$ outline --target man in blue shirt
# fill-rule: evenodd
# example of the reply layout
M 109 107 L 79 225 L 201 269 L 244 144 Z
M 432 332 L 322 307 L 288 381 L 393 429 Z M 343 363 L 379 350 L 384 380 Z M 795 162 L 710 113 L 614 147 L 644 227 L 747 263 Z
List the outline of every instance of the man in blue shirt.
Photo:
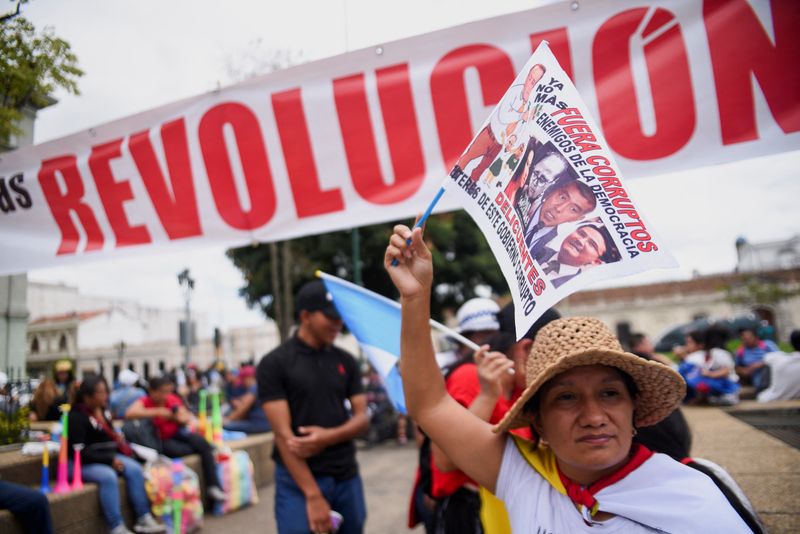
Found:
M 223 427 L 225 430 L 238 431 L 250 434 L 270 432 L 271 428 L 262 407 L 258 401 L 258 392 L 255 367 L 247 365 L 240 367 L 239 376 L 244 393 L 230 400 L 233 409 L 225 419 Z
M 116 419 L 124 419 L 126 410 L 137 400 L 145 396 L 146 392 L 142 388 L 137 385 L 139 381 L 139 375 L 135 372 L 128 369 L 123 369 L 118 376 L 119 387 L 114 389 L 111 393 L 109 400 L 109 406 L 113 416 Z
M 760 340 L 753 328 L 746 327 L 740 329 L 739 332 L 742 344 L 736 352 L 736 372 L 741 379 L 751 382 L 758 392 L 769 386 L 769 377 L 766 365 L 764 361 L 765 354 L 780 350 L 772 340 Z

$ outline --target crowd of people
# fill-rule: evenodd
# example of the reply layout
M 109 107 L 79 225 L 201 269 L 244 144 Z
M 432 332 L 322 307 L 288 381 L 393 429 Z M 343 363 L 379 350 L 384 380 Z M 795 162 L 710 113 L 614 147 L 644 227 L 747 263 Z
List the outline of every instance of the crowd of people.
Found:
M 386 252 L 385 265 L 402 298 L 401 369 L 409 414 L 431 440 L 429 458 L 421 450 L 418 488 L 413 502 L 414 520 L 423 520 L 428 533 L 535 532 L 593 532 L 600 526 L 628 532 L 750 532 L 763 530 L 749 503 L 722 468 L 690 459 L 691 437 L 679 406 L 687 397 L 686 381 L 673 367 L 678 365 L 655 355 L 642 335 L 636 339 L 640 355 L 624 351 L 618 339 L 599 320 L 583 317 L 561 319 L 552 311 L 542 317 L 520 341 L 493 338 L 491 330 L 503 331 L 491 321 L 493 309 L 487 304 L 481 329 L 461 331 L 482 343 L 480 350 L 455 362 L 440 374 L 428 322 L 433 275 L 431 255 L 419 230 L 397 225 Z
M 782 352 L 774 341 L 768 338 L 762 339 L 757 328 L 748 326 L 738 329 L 739 345 L 732 354 L 728 349 L 730 345 L 729 332 L 724 328 L 714 325 L 702 330 L 693 330 L 686 333 L 684 344 L 673 349 L 678 363 L 665 362 L 676 367 L 687 383 L 686 402 L 692 404 L 706 403 L 716 405 L 733 405 L 739 402 L 741 386 L 751 386 L 758 401 L 765 402 L 800 398 L 800 359 L 796 357 L 800 348 L 800 331 L 792 331 L 790 341 L 794 352 Z
M 600 322 L 584 318 L 563 320 L 551 309 L 517 342 L 512 304 L 501 309 L 493 299 L 477 298 L 464 303 L 456 315 L 458 333 L 483 348 L 477 352 L 458 342 L 453 350 L 432 354 L 429 362 L 404 356 L 410 351 L 424 355 L 430 350 L 418 335 L 408 335 L 411 316 L 426 311 L 404 299 L 403 371 L 419 454 L 418 473 L 410 502 L 409 527 L 423 523 L 428 534 L 504 532 L 518 524 L 572 528 L 613 519 L 662 527 L 699 525 L 697 518 L 667 519 L 643 505 L 637 512 L 615 507 L 613 494 L 600 501 L 602 487 L 589 491 L 600 482 L 658 453 L 710 476 L 701 480 L 656 456 L 647 468 L 702 487 L 702 501 L 721 514 L 731 531 L 760 530 L 760 523 L 746 499 L 732 498 L 729 479 L 720 467 L 691 459 L 691 435 L 679 403 L 726 405 L 737 403 L 741 384 L 753 385 L 760 401 L 800 397 L 800 330 L 790 336 L 796 353 L 786 354 L 750 327 L 739 330 L 740 347 L 731 354 L 727 330 L 715 326 L 686 332 L 685 343 L 668 355 L 656 353 L 648 336 L 632 333 L 626 352 Z M 254 366 L 230 370 L 218 365 L 202 372 L 194 366 L 143 383 L 135 372 L 123 369 L 113 390 L 101 376 L 90 376 L 77 383 L 68 362 L 58 362 L 52 378 L 41 382 L 32 402 L 32 417 L 43 421 L 58 418 L 58 405 L 71 398 L 74 406 L 69 416 L 70 445 L 84 445 L 82 478 L 97 483 L 103 511 L 112 533 L 129 532 L 122 521 L 117 478 L 123 476 L 138 532 L 161 532 L 163 528 L 150 514 L 141 466 L 123 435 L 115 430 L 113 420 L 151 420 L 160 453 L 172 457 L 199 454 L 209 499 L 225 498 L 217 475 L 213 447 L 195 431 L 201 389 L 215 387 L 224 392 L 225 429 L 248 433 L 275 431 L 275 515 L 280 533 L 330 532 L 340 516 L 342 534 L 364 532 L 366 508 L 353 440 L 371 428 L 392 428 L 386 435 L 406 439 L 406 418 L 388 425 L 375 416 L 377 406 L 390 404 L 373 368 L 365 373 L 355 358 L 332 344 L 344 325 L 321 281 L 305 285 L 297 296 L 297 329 L 294 335 Z M 571 332 L 570 339 L 585 350 L 562 346 L 560 358 L 552 353 L 562 334 L 550 333 L 556 342 L 538 339 L 552 324 Z M 699 496 L 667 483 L 661 490 L 674 493 L 675 503 Z M 528 485 L 543 501 L 516 498 L 518 485 Z M 548 461 L 561 481 L 548 488 L 548 473 L 538 467 Z M 451 434 L 476 443 L 476 447 L 457 447 Z M 426 385 L 426 394 L 408 385 L 409 377 Z M 657 401 L 647 391 L 655 382 L 660 389 Z M 439 376 L 447 401 L 435 394 Z M 572 446 L 565 437 L 577 432 L 579 446 Z M 414 372 L 413 365 L 423 367 L 424 380 Z M 454 431 L 462 425 L 477 437 Z M 485 431 L 492 426 L 509 440 Z M 469 412 L 469 417 L 450 405 L 451 401 Z M 486 456 L 487 462 L 477 466 L 473 458 Z M 395 279 L 403 293 L 407 280 Z M 571 518 L 569 505 L 582 512 Z M 593 511 L 591 503 L 607 506 Z
M 203 372 L 196 364 L 190 363 L 185 369 L 177 368 L 165 374 L 145 380 L 137 373 L 129 369 L 121 370 L 109 392 L 109 408 L 113 419 L 125 419 L 127 410 L 137 401 L 148 396 L 148 390 L 155 381 L 164 382 L 186 410 L 196 417 L 199 411 L 199 390 L 215 389 L 222 392 L 224 421 L 224 428 L 231 431 L 243 432 L 247 434 L 268 432 L 270 428 L 256 398 L 255 366 L 246 363 L 238 368 L 227 368 L 223 363 L 216 363 Z M 60 417 L 60 405 L 72 403 L 79 385 L 75 377 L 71 360 L 61 360 L 55 364 L 52 376 L 41 379 L 34 391 L 31 403 L 31 421 L 58 421 Z
M 97 483 L 101 509 L 112 534 L 124 534 L 130 532 L 123 521 L 118 483 L 119 476 L 125 480 L 127 498 L 135 515 L 134 533 L 163 532 L 165 528 L 150 514 L 150 504 L 145 489 L 142 459 L 132 444 L 147 446 L 168 457 L 177 458 L 192 454 L 199 454 L 209 503 L 226 499 L 217 473 L 216 449 L 198 432 L 199 399 L 201 390 L 220 392 L 224 431 L 248 434 L 267 432 L 271 429 L 257 396 L 254 365 L 243 365 L 237 369 L 229 369 L 219 363 L 202 372 L 195 364 L 144 381 L 132 370 L 124 369 L 119 374 L 113 388 L 102 375 L 90 374 L 77 381 L 70 360 L 61 360 L 54 365 L 53 375 L 40 381 L 32 396 L 30 416 L 33 421 L 60 421 L 62 405 L 69 404 L 68 430 L 69 477 L 73 475 L 73 460 L 76 447 L 81 449 L 81 476 L 84 481 Z M 49 513 L 32 515 L 38 526 L 30 531 L 52 532 Z M 25 517 L 25 509 L 18 506 L 20 517 Z M 134 421 L 143 421 L 148 424 L 128 424 Z
M 421 319 L 430 315 L 425 303 L 413 306 L 403 297 L 402 374 L 419 453 L 416 480 L 410 504 L 409 528 L 423 522 L 427 533 L 509 532 L 510 526 L 539 525 L 548 532 L 554 524 L 573 532 L 573 527 L 613 520 L 628 524 L 644 523 L 668 531 L 703 527 L 702 517 L 669 518 L 689 502 L 710 507 L 730 531 L 763 531 L 753 508 L 724 470 L 708 461 L 691 458 L 691 432 L 680 407 L 681 402 L 723 404 L 736 401 L 734 393 L 721 385 L 721 379 L 737 383 L 748 379 L 739 367 L 756 364 L 750 348 L 772 349 L 770 342 L 749 343 L 747 328 L 740 332 L 743 347 L 734 357 L 723 348 L 730 341 L 717 329 L 687 333 L 686 343 L 669 355 L 657 354 L 647 336 L 633 333 L 626 351 L 600 321 L 585 318 L 563 320 L 551 309 L 520 340 L 516 342 L 513 304 L 501 309 L 493 300 L 477 298 L 466 302 L 457 312 L 458 333 L 482 347 L 477 353 L 463 343 L 438 354 L 429 348 L 431 331 Z M 332 344 L 344 325 L 321 281 L 304 285 L 297 297 L 298 328 L 294 336 L 262 359 L 257 370 L 258 396 L 276 433 L 276 487 L 275 514 L 279 532 L 331 532 L 338 515 L 344 517 L 340 533 L 363 533 L 367 513 L 352 440 L 367 427 L 366 403 L 381 395 L 374 371 L 364 390 L 354 358 Z M 597 503 L 604 485 L 592 485 L 628 472 L 647 462 L 646 476 L 667 476 L 669 482 L 659 488 L 673 497 L 672 508 L 658 510 L 642 505 L 637 513 L 614 506 L 614 490 L 598 510 L 586 503 Z M 514 484 L 530 482 L 533 493 L 545 491 L 537 480 L 524 470 L 544 462 L 556 470 L 562 493 L 581 514 L 571 518 L 561 498 L 550 494 L 542 503 L 517 503 L 517 514 L 508 505 L 517 498 Z M 550 342 L 537 337 L 552 323 L 570 332 L 569 339 L 585 347 L 582 357 L 566 346 L 562 359 L 551 354 Z M 432 396 L 440 379 L 447 401 L 435 399 L 444 405 L 420 410 L 414 404 Z M 595 414 L 559 418 L 598 397 Z M 585 446 L 571 447 L 561 432 L 569 435 L 573 428 L 583 429 Z M 474 440 L 492 426 L 512 437 L 502 446 L 491 436 Z M 525 446 L 551 451 L 543 457 L 525 455 Z M 512 480 L 501 479 L 506 461 L 514 463 Z M 642 493 L 644 503 L 656 496 L 646 488 L 632 488 Z M 559 376 L 578 387 L 552 384 Z M 470 412 L 468 418 L 452 407 L 450 401 Z M 553 415 L 552 422 L 542 414 L 545 402 Z M 531 510 L 551 518 L 543 521 L 530 515 Z M 406 236 L 392 242 L 399 250 Z M 403 296 L 405 281 L 395 279 Z M 557 517 L 543 509 L 554 505 Z M 550 390 L 567 389 L 553 398 Z M 800 332 L 792 335 L 792 342 L 800 341 Z M 417 359 L 422 371 L 412 372 Z M 695 489 L 684 491 L 680 484 L 688 484 Z M 466 446 L 474 441 L 487 448 Z M 537 416 L 550 422 L 534 423 Z M 755 387 L 767 388 L 768 380 Z
M 408 229 L 399 228 L 386 254 L 391 277 L 401 293 L 403 324 L 401 368 L 410 418 L 379 418 L 392 410 L 375 369 L 363 369 L 355 357 L 333 345 L 344 324 L 321 280 L 306 284 L 296 296 L 297 329 L 292 336 L 258 363 L 230 370 L 219 364 L 201 372 L 195 365 L 144 381 L 132 370 L 122 370 L 112 388 L 101 375 L 90 375 L 77 382 L 70 361 L 57 362 L 52 377 L 41 381 L 31 401 L 31 419 L 43 421 L 59 419 L 59 405 L 69 402 L 70 473 L 74 446 L 82 447 L 82 478 L 98 485 L 101 506 L 111 533 L 125 534 L 118 483 L 122 476 L 135 517 L 134 532 L 162 532 L 164 528 L 150 513 L 141 464 L 129 441 L 139 442 L 137 432 L 127 433 L 130 422 L 149 422 L 153 431 L 145 444 L 170 457 L 199 454 L 209 502 L 224 499 L 212 445 L 196 430 L 203 389 L 222 391 L 225 430 L 248 433 L 275 431 L 275 515 L 280 533 L 331 532 L 336 526 L 342 534 L 363 533 L 367 511 L 353 442 L 370 427 L 403 443 L 412 432 L 419 448 L 418 472 L 409 507 L 409 528 L 421 522 L 429 534 L 507 532 L 511 529 L 577 532 L 610 521 L 638 531 L 687 531 L 707 526 L 702 517 L 686 513 L 687 505 L 706 507 L 729 532 L 763 531 L 753 508 L 721 467 L 691 457 L 691 434 L 680 404 L 732 405 L 738 402 L 741 385 L 751 385 L 761 402 L 800 397 L 800 330 L 790 334 L 794 353 L 782 353 L 776 344 L 749 327 L 738 331 L 740 345 L 731 353 L 730 332 L 717 326 L 686 332 L 685 342 L 666 355 L 657 353 L 646 334 L 633 333 L 625 349 L 600 321 L 587 318 L 562 319 L 555 310 L 548 310 L 520 340 L 516 340 L 513 303 L 501 309 L 493 299 L 477 298 L 466 302 L 456 313 L 459 334 L 481 347 L 478 351 L 457 342 L 452 350 L 434 354 L 426 319 L 429 315 L 430 256 L 416 234 L 410 247 Z M 651 488 L 629 475 L 633 472 L 662 480 Z M 666 506 L 658 510 L 650 503 L 667 496 Z M 49 512 L 36 518 L 50 525 Z M 629 496 L 637 506 L 623 505 Z M 21 518 L 26 508 L 17 506 Z

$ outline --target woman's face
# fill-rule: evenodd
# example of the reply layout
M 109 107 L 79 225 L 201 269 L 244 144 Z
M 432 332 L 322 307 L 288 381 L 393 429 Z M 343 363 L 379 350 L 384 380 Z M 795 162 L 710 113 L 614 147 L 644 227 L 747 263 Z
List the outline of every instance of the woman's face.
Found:
M 614 471 L 626 461 L 632 444 L 635 399 L 631 398 L 621 374 L 615 368 L 601 365 L 579 366 L 556 376 L 543 386 L 538 414 L 533 424 L 540 437 L 548 442 L 556 457 L 563 473 L 575 482 L 587 485 Z
M 685 344 L 686 350 L 690 353 L 702 350 L 703 346 L 698 343 L 690 336 L 687 335 L 685 338 Z
M 107 408 L 109 396 L 108 390 L 104 382 L 98 382 L 97 386 L 95 387 L 93 395 L 86 397 L 86 404 L 91 409 L 99 408 L 103 410 Z

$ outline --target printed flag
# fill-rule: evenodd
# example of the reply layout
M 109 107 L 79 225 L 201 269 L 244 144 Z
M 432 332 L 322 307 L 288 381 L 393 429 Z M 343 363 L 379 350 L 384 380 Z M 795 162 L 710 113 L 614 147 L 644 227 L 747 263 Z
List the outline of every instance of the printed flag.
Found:
M 515 304 L 515 324 L 518 338 L 525 334 L 538 317 L 566 296 L 598 280 L 630 274 L 656 267 L 671 267 L 677 264 L 657 238 L 625 187 L 617 164 L 600 130 L 574 86 L 551 52 L 546 42 L 542 42 L 533 54 L 455 165 L 443 186 L 470 214 L 484 233 L 507 281 Z

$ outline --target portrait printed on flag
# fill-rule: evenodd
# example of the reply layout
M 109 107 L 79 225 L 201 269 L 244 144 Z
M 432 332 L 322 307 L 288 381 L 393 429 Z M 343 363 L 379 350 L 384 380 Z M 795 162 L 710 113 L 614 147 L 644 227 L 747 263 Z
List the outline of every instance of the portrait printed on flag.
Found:
M 443 187 L 460 197 L 461 204 L 481 227 L 508 283 L 515 306 L 515 320 L 518 336 L 522 335 L 544 311 L 572 292 L 604 278 L 625 275 L 651 268 L 673 266 L 674 260 L 657 241 L 625 187 L 611 151 L 577 91 L 545 43 L 541 43 L 455 165 Z
M 549 279 L 556 289 L 560 286 L 592 268 L 598 265 L 614 263 L 621 260 L 621 254 L 608 229 L 600 217 L 595 217 L 565 226 L 569 227 L 565 234 L 554 239 L 540 248 L 537 252 L 535 259 L 541 266 L 543 274 Z
M 546 217 L 542 217 L 541 208 L 548 191 L 556 182 L 563 183 L 578 180 L 578 174 L 569 164 L 567 160 L 551 142 L 542 143 L 535 136 L 531 135 L 527 143 L 526 151 L 523 157 L 523 164 L 512 174 L 504 191 L 506 196 L 512 202 L 520 221 L 526 232 L 531 231 L 538 223 L 542 223 L 540 227 L 554 220 L 555 213 L 549 210 Z

